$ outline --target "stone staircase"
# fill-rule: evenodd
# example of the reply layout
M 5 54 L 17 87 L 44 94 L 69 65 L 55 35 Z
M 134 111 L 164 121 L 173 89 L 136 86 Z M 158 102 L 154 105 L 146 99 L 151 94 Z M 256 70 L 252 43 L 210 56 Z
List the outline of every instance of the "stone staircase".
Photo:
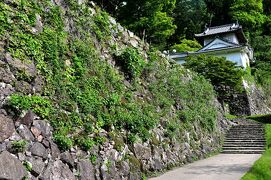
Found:
M 227 134 L 224 142 L 223 149 L 222 153 L 229 154 L 262 154 L 265 150 L 265 144 L 264 127 L 261 123 L 251 120 L 245 119 L 244 119 L 236 121 L 236 126 L 231 127 Z

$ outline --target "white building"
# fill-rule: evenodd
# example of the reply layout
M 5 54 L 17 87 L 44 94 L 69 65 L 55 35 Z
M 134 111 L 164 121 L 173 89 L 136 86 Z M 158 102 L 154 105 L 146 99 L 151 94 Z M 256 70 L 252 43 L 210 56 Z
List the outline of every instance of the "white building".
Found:
M 229 24 L 225 25 L 206 28 L 204 32 L 199 34 L 195 34 L 195 37 L 203 44 L 203 48 L 195 52 L 175 53 L 170 55 L 171 58 L 175 60 L 180 64 L 184 63 L 186 57 L 192 55 L 197 55 L 202 54 L 218 56 L 227 57 L 225 58 L 229 60 L 244 68 L 248 67 L 253 59 L 253 50 L 249 46 L 247 40 L 244 35 L 242 28 L 242 26 L 237 23 L 232 23 L 234 24 Z

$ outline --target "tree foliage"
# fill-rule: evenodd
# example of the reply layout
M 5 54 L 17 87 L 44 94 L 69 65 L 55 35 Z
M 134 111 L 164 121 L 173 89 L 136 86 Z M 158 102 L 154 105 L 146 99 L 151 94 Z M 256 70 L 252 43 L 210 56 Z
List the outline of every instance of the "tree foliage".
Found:
M 258 36 L 253 39 L 252 44 L 254 48 L 255 46 L 255 58 L 256 60 L 253 66 L 253 74 L 255 77 L 257 83 L 262 86 L 266 94 L 269 105 L 271 106 L 271 37 L 269 36 Z
M 259 63 L 266 62 L 271 63 L 271 37 L 269 36 L 258 36 L 252 39 L 252 45 L 254 48 L 255 53 L 254 54 L 256 60 L 256 64 L 261 64 Z
M 267 81 L 269 82 L 270 62 L 271 56 L 270 52 L 271 48 L 270 42 L 271 26 L 271 0 L 164 0 L 140 0 L 136 1 L 130 0 L 125 1 L 119 0 L 112 0 L 108 1 L 102 0 L 94 0 L 96 2 L 114 16 L 124 25 L 131 30 L 135 32 L 140 36 L 150 42 L 161 50 L 170 49 L 170 50 L 175 49 L 179 52 L 190 51 L 194 51 L 200 48 L 194 41 L 194 34 L 202 32 L 205 26 L 209 27 L 214 26 L 232 23 L 238 21 L 243 27 L 245 34 L 255 51 L 256 63 L 252 63 L 252 71 L 257 78 L 258 82 Z
M 169 49 L 174 50 L 178 51 L 176 52 L 181 52 L 194 51 L 199 50 L 202 46 L 195 40 L 182 39 L 180 44 L 176 44 L 174 45 Z
M 125 1 L 121 0 L 112 0 L 108 1 L 102 0 L 93 0 L 98 4 L 115 17 L 116 17 L 119 22 L 124 25 L 132 31 L 136 32 L 138 35 L 162 50 L 180 42 L 180 39 L 186 38 L 191 40 L 194 38 L 194 34 L 202 31 L 205 25 L 210 26 L 222 25 L 238 21 L 243 27 L 245 32 L 250 35 L 251 40 L 257 35 L 269 35 L 271 32 L 271 0 L 137 0 L 139 1 L 129 0 Z
M 154 45 L 158 47 L 164 47 L 166 43 L 168 38 L 175 32 L 176 27 L 173 23 L 173 17 L 171 17 L 173 9 L 175 8 L 175 0 L 142 0 L 136 1 L 132 0 L 128 0 L 124 2 L 123 1 L 115 0 L 110 1 L 110 4 L 107 0 L 106 2 L 99 0 L 94 0 L 99 4 L 116 17 L 118 21 L 125 25 L 132 31 Z
M 258 29 L 259 31 L 259 29 L 264 22 L 265 21 L 265 17 L 263 14 L 263 5 L 262 0 L 236 0 L 233 4 L 230 9 L 233 20 L 238 20 L 240 23 L 241 24 L 249 30 L 254 31 Z
M 230 61 L 226 60 L 226 58 L 222 57 L 208 56 L 204 55 L 201 55 L 197 56 L 191 56 L 187 59 L 185 64 L 183 65 L 186 67 L 202 75 L 207 79 L 209 79 L 218 94 L 219 98 L 225 100 L 234 92 L 239 92 L 242 88 L 242 82 L 243 70 L 240 68 L 236 66 L 236 64 Z
M 177 29 L 175 33 L 170 40 L 173 41 L 170 43 L 178 43 L 180 37 L 184 37 L 186 38 L 193 39 L 194 37 L 194 33 L 199 31 L 200 30 L 204 27 L 205 23 L 207 23 L 209 18 L 209 13 L 207 13 L 207 7 L 204 1 L 205 0 L 177 0 L 176 3 L 176 7 L 173 14 L 174 19 L 174 23 L 177 25 Z
M 210 13 L 210 17 L 209 21 L 207 21 L 209 26 L 213 26 L 218 25 L 232 23 L 232 18 L 229 13 L 230 12 L 230 8 L 234 2 L 234 0 L 204 0 L 205 3 L 207 7 L 208 12 Z M 222 22 L 224 23 L 221 23 Z

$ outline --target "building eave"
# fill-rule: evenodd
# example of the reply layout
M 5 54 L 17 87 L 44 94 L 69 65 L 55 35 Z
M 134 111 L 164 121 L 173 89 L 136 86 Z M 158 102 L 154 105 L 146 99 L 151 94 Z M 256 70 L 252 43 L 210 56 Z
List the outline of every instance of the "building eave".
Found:
M 227 51 L 225 52 L 239 51 L 243 49 L 245 49 L 248 47 L 246 46 L 237 46 L 239 47 L 235 47 L 219 48 L 211 49 L 203 51 L 198 51 L 191 54 L 195 54 L 210 53 L 220 52 Z
M 196 52 L 190 52 L 174 54 L 170 55 L 170 58 L 176 60 L 180 60 L 184 59 L 188 56 L 192 55 L 209 54 L 213 55 L 214 54 L 225 52 L 225 53 L 234 52 L 239 52 L 243 50 L 248 50 L 248 46 L 238 46 L 240 47 L 236 47 L 220 48 L 212 49 L 204 51 Z

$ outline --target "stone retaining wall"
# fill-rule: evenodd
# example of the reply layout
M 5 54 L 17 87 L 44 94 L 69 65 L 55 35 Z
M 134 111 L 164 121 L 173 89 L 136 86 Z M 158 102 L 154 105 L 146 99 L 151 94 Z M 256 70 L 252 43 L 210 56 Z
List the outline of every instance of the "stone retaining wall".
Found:
M 214 106 L 221 110 L 217 118 L 217 122 L 216 126 L 212 132 L 208 132 L 197 121 L 185 124 L 175 137 L 171 138 L 166 135 L 166 130 L 160 125 L 150 133 L 154 135 L 146 142 L 139 141 L 133 144 L 129 144 L 125 142 L 126 132 L 124 130 L 116 134 L 111 134 L 103 129 L 99 133 L 99 137 L 104 137 L 105 141 L 100 145 L 94 146 L 91 151 L 86 152 L 76 147 L 74 147 L 62 153 L 54 142 L 52 136 L 53 130 L 48 121 L 37 116 L 32 111 L 20 112 L 10 108 L 7 102 L 11 94 L 23 92 L 23 94 L 38 95 L 42 93 L 45 83 L 43 77 L 39 75 L 33 62 L 25 63 L 17 59 L 11 57 L 11 55 L 5 51 L 6 42 L 0 42 L 0 154 L 0 179 L 21 179 L 24 177 L 31 179 L 57 180 L 55 179 L 80 179 L 84 180 L 93 179 L 142 179 L 143 175 L 165 170 L 191 162 L 197 159 L 203 158 L 220 149 L 223 138 L 223 134 L 230 124 L 223 116 L 222 111 L 218 102 L 214 99 Z M 137 48 L 143 56 L 147 56 L 146 52 L 149 48 L 149 45 L 142 41 L 131 32 L 127 30 L 120 25 L 112 18 L 110 18 L 111 25 L 118 28 L 112 31 L 112 38 L 107 43 L 112 45 L 117 44 L 117 48 L 121 50 L 129 46 Z M 97 43 L 97 49 L 101 50 L 102 58 L 106 59 L 110 64 L 115 65 L 111 54 L 108 49 L 101 47 Z M 41 19 L 37 18 L 37 33 L 43 29 Z M 71 27 L 72 23 L 67 18 L 67 31 L 72 31 Z M 21 76 L 21 72 L 27 73 L 27 80 L 22 80 Z M 61 6 L 63 2 L 60 0 L 54 0 L 55 5 Z M 66 11 L 64 5 L 62 10 Z

